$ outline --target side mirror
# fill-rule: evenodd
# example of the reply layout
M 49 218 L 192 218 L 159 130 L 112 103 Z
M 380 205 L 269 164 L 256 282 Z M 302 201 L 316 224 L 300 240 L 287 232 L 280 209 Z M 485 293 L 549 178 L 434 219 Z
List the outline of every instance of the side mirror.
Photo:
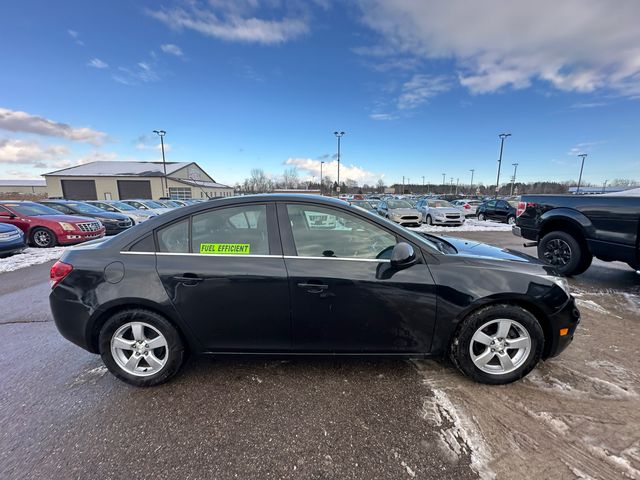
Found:
M 416 260 L 416 256 L 413 248 L 410 244 L 403 242 L 398 242 L 394 247 L 391 254 L 391 258 L 390 262 L 392 267 L 397 268 L 404 268 L 409 266 L 413 264 Z

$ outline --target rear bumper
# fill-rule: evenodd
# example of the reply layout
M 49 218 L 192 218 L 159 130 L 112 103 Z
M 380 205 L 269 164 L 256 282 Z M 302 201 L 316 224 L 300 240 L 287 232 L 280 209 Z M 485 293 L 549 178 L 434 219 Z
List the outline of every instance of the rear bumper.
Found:
M 575 300 L 572 296 L 565 306 L 556 314 L 549 317 L 551 330 L 550 344 L 546 350 L 546 357 L 552 357 L 559 354 L 572 342 L 575 331 L 580 321 L 580 313 L 575 304 Z M 560 329 L 568 328 L 568 334 L 560 336 Z
M 537 230 L 517 225 L 512 226 L 512 233 L 516 236 L 530 240 L 538 241 Z

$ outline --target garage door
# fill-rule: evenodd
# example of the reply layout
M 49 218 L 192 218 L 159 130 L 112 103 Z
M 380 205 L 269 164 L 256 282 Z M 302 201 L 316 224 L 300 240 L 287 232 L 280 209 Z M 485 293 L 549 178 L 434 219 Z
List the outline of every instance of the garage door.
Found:
M 65 199 L 74 200 L 97 200 L 96 186 L 94 180 L 61 180 L 63 195 Z
M 150 181 L 134 180 L 117 180 L 119 197 L 121 200 L 130 199 L 152 199 L 151 188 Z

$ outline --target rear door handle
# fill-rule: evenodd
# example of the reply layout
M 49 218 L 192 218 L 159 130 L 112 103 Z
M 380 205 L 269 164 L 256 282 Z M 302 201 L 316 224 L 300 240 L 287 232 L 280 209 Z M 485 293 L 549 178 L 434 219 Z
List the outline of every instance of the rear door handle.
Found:
M 315 283 L 298 283 L 297 286 L 304 289 L 309 293 L 321 293 L 328 289 L 330 285 Z
M 202 282 L 204 278 L 197 276 L 199 275 L 188 273 L 184 273 L 186 274 L 173 276 L 173 279 L 186 284 L 194 284 Z

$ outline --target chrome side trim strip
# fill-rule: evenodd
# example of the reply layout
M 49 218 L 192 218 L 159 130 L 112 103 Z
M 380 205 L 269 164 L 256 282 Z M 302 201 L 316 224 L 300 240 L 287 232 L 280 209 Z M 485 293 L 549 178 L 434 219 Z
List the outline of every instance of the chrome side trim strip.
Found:
M 314 260 L 321 260 L 344 261 L 368 262 L 383 263 L 387 263 L 391 261 L 388 259 L 377 259 L 355 258 L 350 258 L 344 257 L 346 258 L 336 257 L 321 257 L 299 256 L 284 256 L 285 259 L 291 259 Z
M 155 252 L 148 252 L 130 251 L 121 251 L 118 253 L 128 255 L 154 255 L 157 253 Z
M 282 255 L 270 255 L 248 254 L 211 254 L 191 253 L 157 252 L 156 251 L 156 255 L 161 256 L 186 256 L 207 257 L 211 258 L 212 257 L 229 257 L 252 258 L 283 258 Z

